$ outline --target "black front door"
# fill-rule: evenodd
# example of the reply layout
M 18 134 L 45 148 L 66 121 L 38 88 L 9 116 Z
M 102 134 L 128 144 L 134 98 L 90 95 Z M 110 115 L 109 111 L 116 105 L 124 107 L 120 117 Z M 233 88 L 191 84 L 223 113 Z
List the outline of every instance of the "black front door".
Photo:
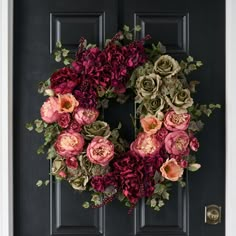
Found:
M 153 41 L 160 41 L 167 46 L 168 53 L 179 58 L 184 58 L 189 54 L 204 62 L 204 67 L 192 76 L 201 81 L 196 99 L 202 103 L 221 103 L 224 108 L 225 68 L 225 0 L 206 1 L 202 0 L 143 0 L 43 0 L 39 1 L 25 0 L 16 0 L 14 4 L 14 175 L 14 236 L 21 236 L 77 235 L 130 236 L 134 235 L 151 236 L 157 235 L 202 236 L 224 236 L 224 216 L 222 212 L 222 223 L 215 225 L 204 224 L 204 206 L 212 204 L 221 205 L 224 213 L 225 149 L 225 126 L 224 109 L 218 112 L 207 121 L 207 125 L 200 136 L 201 146 L 199 153 L 199 161 L 202 165 L 202 169 L 189 177 L 187 186 L 184 190 L 177 187 L 172 190 L 171 199 L 159 213 L 145 207 L 144 202 L 140 202 L 132 215 L 127 215 L 127 208 L 123 207 L 118 201 L 99 209 L 85 209 L 80 206 L 87 197 L 86 193 L 81 194 L 72 190 L 68 184 L 52 182 L 49 187 L 39 189 L 34 185 L 39 178 L 48 179 L 49 163 L 42 157 L 37 157 L 36 150 L 42 141 L 38 135 L 30 133 L 25 129 L 25 123 L 39 116 L 39 108 L 44 100 L 37 93 L 37 85 L 41 80 L 46 80 L 57 67 L 50 55 L 55 46 L 56 41 L 60 40 L 67 49 L 76 49 L 80 37 L 84 36 L 88 41 L 102 46 L 106 37 L 110 38 L 125 24 L 132 26 L 138 24 L 142 26 L 142 35 L 151 34 Z M 130 137 L 131 130 L 129 114 L 133 112 L 132 105 L 128 104 L 116 115 L 111 118 L 116 125 L 121 118 L 126 125 L 124 135 Z M 114 103 L 112 110 L 119 110 Z M 110 113 L 106 112 L 107 118 L 111 120 Z

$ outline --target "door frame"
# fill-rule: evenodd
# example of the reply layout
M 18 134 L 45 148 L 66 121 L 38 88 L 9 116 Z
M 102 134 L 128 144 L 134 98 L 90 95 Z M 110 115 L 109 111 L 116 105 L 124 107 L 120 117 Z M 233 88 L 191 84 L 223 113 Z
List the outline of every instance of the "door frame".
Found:
M 13 0 L 1 0 L 0 3 L 0 59 L 0 156 L 0 235 L 9 236 L 13 236 L 13 157 L 12 153 L 13 145 L 12 131 L 13 129 L 13 92 L 12 94 L 13 71 Z M 236 103 L 236 92 L 234 88 L 236 88 L 236 72 L 235 68 L 236 62 L 236 27 L 234 27 L 236 24 L 236 0 L 226 0 L 226 109 L 226 192 L 226 236 L 232 236 L 236 235 L 236 228 L 234 224 L 234 221 L 236 209 L 236 188 L 233 187 L 236 179 L 236 171 L 234 170 L 236 165 L 236 152 L 234 140 L 236 132 Z

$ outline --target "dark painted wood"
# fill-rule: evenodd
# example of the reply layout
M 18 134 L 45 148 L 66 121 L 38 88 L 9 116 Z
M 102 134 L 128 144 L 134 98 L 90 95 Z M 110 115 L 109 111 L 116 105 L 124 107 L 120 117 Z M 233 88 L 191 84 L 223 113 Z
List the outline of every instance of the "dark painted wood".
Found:
M 225 0 L 215 0 L 214 5 L 209 1 L 201 0 L 197 1 L 177 0 L 173 1 L 155 0 L 136 1 L 132 0 L 43 0 L 39 1 L 25 0 L 17 0 L 14 4 L 14 174 L 14 236 L 85 235 L 124 236 L 140 235 L 147 236 L 161 235 L 198 236 L 224 236 L 224 205 L 225 197 L 224 192 L 225 170 L 225 119 L 224 115 L 225 89 Z M 161 40 L 166 46 L 169 53 L 179 58 L 183 58 L 190 54 L 204 62 L 205 66 L 191 77 L 201 81 L 195 100 L 203 103 L 221 103 L 224 107 L 207 121 L 207 125 L 200 135 L 201 147 L 198 154 L 199 160 L 203 167 L 199 172 L 189 175 L 187 189 L 174 188 L 170 200 L 159 214 L 146 207 L 142 200 L 132 216 L 128 216 L 126 208 L 116 201 L 102 209 L 82 209 L 81 204 L 88 197 L 86 193 L 81 194 L 75 191 L 65 183 L 52 183 L 50 187 L 38 189 L 35 185 L 38 178 L 48 179 L 49 163 L 42 157 L 37 157 L 36 150 L 42 141 L 38 135 L 28 132 L 24 127 L 25 123 L 39 116 L 39 108 L 44 100 L 37 92 L 37 83 L 48 78 L 54 69 L 60 68 L 58 64 L 54 63 L 50 54 L 54 47 L 57 40 L 61 40 L 64 45 L 71 50 L 75 50 L 80 36 L 84 36 L 91 42 L 102 46 L 105 38 L 110 38 L 124 24 L 133 25 L 142 24 L 143 30 L 136 38 L 142 37 L 146 34 L 152 34 L 152 41 Z M 133 103 L 131 102 L 123 106 L 114 103 L 105 114 L 105 119 L 110 122 L 115 127 L 120 119 L 124 124 L 123 135 L 132 140 L 133 132 L 129 118 L 129 114 L 134 112 Z M 217 204 L 223 207 L 223 220 L 221 224 L 213 226 L 204 224 L 204 206 L 209 204 Z

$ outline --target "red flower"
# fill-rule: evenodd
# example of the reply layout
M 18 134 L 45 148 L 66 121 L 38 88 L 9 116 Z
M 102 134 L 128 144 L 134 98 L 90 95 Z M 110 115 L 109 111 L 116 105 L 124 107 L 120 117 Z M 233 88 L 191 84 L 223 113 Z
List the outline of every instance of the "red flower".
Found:
M 69 168 L 73 169 L 77 169 L 78 167 L 78 162 L 76 158 L 74 157 L 70 157 L 66 159 L 66 164 Z
M 51 87 L 56 94 L 60 94 L 71 93 L 77 84 L 78 82 L 77 78 L 77 74 L 71 68 L 65 67 L 52 74 L 52 75 L 50 79 Z
M 61 113 L 58 119 L 58 121 L 57 121 L 59 126 L 63 128 L 67 128 L 69 125 L 70 121 L 71 117 L 70 119 L 70 114 L 68 113 Z

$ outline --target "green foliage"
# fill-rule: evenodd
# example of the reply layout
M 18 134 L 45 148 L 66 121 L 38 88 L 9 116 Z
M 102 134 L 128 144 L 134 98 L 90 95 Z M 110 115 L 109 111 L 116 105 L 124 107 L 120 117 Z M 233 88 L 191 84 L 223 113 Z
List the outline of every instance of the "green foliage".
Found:
M 63 62 L 63 64 L 67 66 L 68 65 L 70 65 L 73 60 L 73 59 L 69 57 L 69 55 L 70 51 L 64 48 L 62 48 L 62 43 L 58 41 L 57 43 L 56 41 L 56 47 L 53 53 L 54 58 L 56 62 Z

